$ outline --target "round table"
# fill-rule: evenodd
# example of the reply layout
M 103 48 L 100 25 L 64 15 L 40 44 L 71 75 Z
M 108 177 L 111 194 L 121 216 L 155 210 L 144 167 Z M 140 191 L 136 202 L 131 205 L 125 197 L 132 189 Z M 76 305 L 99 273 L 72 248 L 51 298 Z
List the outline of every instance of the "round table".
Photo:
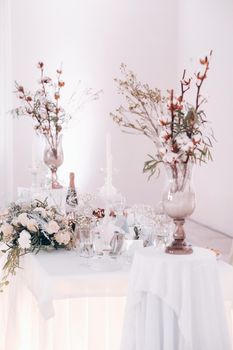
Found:
M 219 278 L 215 254 L 205 248 L 195 248 L 192 255 L 169 255 L 152 247 L 144 249 L 140 249 L 136 253 L 130 275 L 124 323 L 121 350 L 223 350 L 227 350 L 231 348 L 221 288 Z

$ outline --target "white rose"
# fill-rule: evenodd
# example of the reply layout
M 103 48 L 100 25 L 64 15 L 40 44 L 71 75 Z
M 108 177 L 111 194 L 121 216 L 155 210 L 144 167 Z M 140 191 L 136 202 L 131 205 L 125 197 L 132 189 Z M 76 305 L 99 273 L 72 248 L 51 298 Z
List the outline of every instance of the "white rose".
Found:
M 32 232 L 37 232 L 38 228 L 38 224 L 36 220 L 32 219 L 30 219 L 27 224 L 27 229 Z
M 70 232 L 68 231 L 58 231 L 60 232 L 56 233 L 54 237 L 57 242 L 61 245 L 62 244 L 66 245 L 70 242 L 71 236 Z
M 52 220 L 46 225 L 46 230 L 48 233 L 49 234 L 57 233 L 58 232 L 60 228 L 56 221 Z
M 14 229 L 12 225 L 8 223 L 6 223 L 2 225 L 0 229 L 0 230 L 3 234 L 3 241 L 9 241 L 12 236 Z
M 47 216 L 46 210 L 45 209 L 41 207 L 38 207 L 34 209 L 34 211 L 40 213 L 40 215 L 44 218 L 48 217 Z
M 47 211 L 47 215 L 49 218 L 53 218 L 54 217 L 54 213 L 53 210 L 49 210 Z
M 29 219 L 27 215 L 27 213 L 24 213 L 20 214 L 17 218 L 18 223 L 19 223 L 24 226 L 27 226 Z
M 17 227 L 19 227 L 19 224 L 18 219 L 19 218 L 15 217 L 14 218 L 11 222 L 11 224 Z
M 28 203 L 24 202 L 20 204 L 22 210 L 25 211 L 30 210 L 30 207 Z
M 25 249 L 29 249 L 31 246 L 31 237 L 30 233 L 26 230 L 23 230 L 20 234 L 20 238 L 19 236 L 18 241 L 20 248 Z

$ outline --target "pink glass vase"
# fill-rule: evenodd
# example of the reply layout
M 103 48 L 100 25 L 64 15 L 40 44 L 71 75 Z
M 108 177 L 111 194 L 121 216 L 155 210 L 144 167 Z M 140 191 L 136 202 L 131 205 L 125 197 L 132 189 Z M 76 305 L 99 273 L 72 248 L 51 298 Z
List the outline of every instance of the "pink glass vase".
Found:
M 191 215 L 195 208 L 195 192 L 193 188 L 192 179 L 192 162 L 186 163 L 179 163 L 171 164 L 166 166 L 168 181 L 166 188 L 163 194 L 163 207 L 167 215 L 171 217 L 175 223 L 176 227 L 175 231 L 173 235 L 173 241 L 170 245 L 166 247 L 166 252 L 170 254 L 191 254 L 193 251 L 191 245 L 187 244 L 186 239 L 186 235 L 183 226 L 185 222 L 185 218 Z
M 55 145 L 51 145 L 51 144 L 46 138 L 46 144 L 44 152 L 44 163 L 50 168 L 51 174 L 51 185 L 52 189 L 58 189 L 64 187 L 58 182 L 57 171 L 58 167 L 62 165 L 64 158 L 62 146 L 62 135 L 59 135 L 56 140 Z

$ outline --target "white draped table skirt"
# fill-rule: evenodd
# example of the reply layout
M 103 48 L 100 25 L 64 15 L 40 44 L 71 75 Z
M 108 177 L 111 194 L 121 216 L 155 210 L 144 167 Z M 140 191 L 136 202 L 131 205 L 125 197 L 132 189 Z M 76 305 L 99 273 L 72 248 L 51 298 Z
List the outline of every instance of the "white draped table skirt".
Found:
M 14 303 L 8 304 L 10 293 L 5 292 L 1 296 L 1 302 L 0 323 L 1 327 L 0 336 L 0 350 L 120 350 L 125 305 L 126 301 L 126 297 L 96 297 L 59 300 L 54 301 L 54 306 L 55 316 L 49 320 L 45 320 L 40 311 L 37 303 L 34 297 L 31 293 L 25 286 L 21 286 L 17 293 Z M 147 339 L 148 343 L 139 348 L 133 350 L 140 350 L 144 349 L 153 350 L 168 350 L 181 349 L 184 344 L 178 328 L 175 314 L 169 307 L 161 303 L 159 299 L 152 296 L 145 296 L 143 302 L 153 304 L 153 310 L 157 309 L 157 313 L 144 314 L 138 310 L 140 316 L 137 320 L 138 330 L 138 336 L 142 339 Z M 229 322 L 229 326 L 232 331 L 233 322 L 232 311 L 230 302 L 225 304 Z M 146 318 L 150 318 L 150 322 L 145 322 Z M 142 327 L 147 323 L 147 328 Z M 161 328 L 162 323 L 166 327 Z M 141 310 L 147 309 L 142 306 Z M 16 282 L 13 287 L 16 288 Z M 161 322 L 165 319 L 167 322 Z M 169 337 L 165 336 L 169 333 Z
M 135 329 L 128 329 L 125 333 L 124 331 L 120 349 L 125 350 L 189 350 L 186 340 L 180 331 L 179 322 L 175 313 L 170 307 L 159 298 L 153 294 L 149 293 L 145 293 L 141 298 L 141 302 L 134 308 L 134 312 L 130 316 L 131 319 L 125 319 L 129 325 L 129 322 L 134 325 Z M 193 341 L 192 348 L 190 349 L 197 350 L 203 349 L 210 350 L 229 350 L 228 344 L 222 344 L 220 339 L 213 345 L 211 332 L 206 332 L 206 336 L 201 338 L 197 336 Z M 225 306 L 229 327 L 229 332 L 232 336 L 233 324 L 232 302 L 225 302 Z M 206 328 L 211 330 L 211 321 L 207 325 L 203 324 L 204 320 L 198 320 Z M 225 332 L 225 329 L 220 329 L 218 333 Z M 212 320 L 212 325 L 214 325 L 216 320 Z M 233 342 L 231 347 L 233 350 Z
M 1 328 L 0 335 L 0 350 L 111 350 L 119 350 L 121 337 L 125 302 L 125 297 L 91 297 L 87 298 L 83 297 L 74 299 L 56 300 L 53 302 L 55 314 L 53 318 L 45 320 L 40 311 L 37 303 L 34 297 L 31 293 L 25 286 L 21 285 L 17 290 L 17 293 L 13 303 L 9 293 L 4 292 L 1 296 L 0 321 Z M 11 299 L 11 305 L 7 304 Z M 14 288 L 17 286 L 15 282 Z
M 65 296 L 56 289 L 52 299 L 53 313 L 51 317 L 46 318 L 44 313 L 47 303 L 50 299 L 39 300 L 40 292 L 40 287 L 49 295 L 49 283 L 52 279 L 51 275 L 44 273 L 39 275 L 38 283 L 34 284 L 32 293 L 18 271 L 17 276 L 11 280 L 10 285 L 0 296 L 0 350 L 120 350 L 125 310 L 128 273 L 123 271 L 106 274 L 89 272 L 78 266 L 74 276 L 67 276 L 64 280 L 70 282 L 64 284 L 75 289 L 76 294 L 70 293 L 70 297 Z M 162 303 L 158 297 L 146 293 L 142 301 L 145 305 L 139 304 L 136 310 L 138 337 L 146 340 L 148 344 L 141 343 L 139 348 L 127 348 L 127 350 L 174 350 L 179 349 L 188 350 L 182 347 L 183 339 L 178 329 L 176 317 L 172 309 L 166 303 Z M 219 269 L 230 330 L 232 332 L 232 313 L 231 309 L 233 297 L 233 267 L 219 261 Z M 58 270 L 60 275 L 63 266 L 64 270 L 71 271 L 67 266 L 67 258 L 71 259 L 70 265 L 73 266 L 73 254 L 57 253 L 57 257 L 53 255 L 46 255 L 28 257 L 27 265 L 35 275 L 37 270 L 34 259 L 39 259 L 42 266 L 54 267 L 53 271 Z M 54 285 L 59 286 L 59 281 L 54 276 Z M 25 276 L 26 270 L 21 270 Z M 152 310 L 146 313 L 142 310 Z M 30 273 L 30 280 L 34 277 Z M 151 308 L 144 306 L 150 304 Z M 88 293 L 84 293 L 85 287 Z M 104 293 L 104 287 L 108 293 Z

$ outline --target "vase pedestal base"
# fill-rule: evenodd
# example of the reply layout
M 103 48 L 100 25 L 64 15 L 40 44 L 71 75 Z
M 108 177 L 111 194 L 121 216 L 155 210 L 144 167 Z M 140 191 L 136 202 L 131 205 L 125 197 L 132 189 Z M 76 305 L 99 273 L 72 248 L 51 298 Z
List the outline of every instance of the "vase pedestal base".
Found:
M 178 255 L 185 255 L 194 253 L 192 248 L 190 244 L 189 246 L 183 239 L 175 239 L 170 245 L 166 247 L 165 252 L 169 254 Z
M 52 189 L 60 189 L 64 187 L 59 183 L 57 175 L 57 168 L 53 168 L 55 167 L 51 168 L 52 177 L 52 181 L 51 185 Z
M 173 235 L 174 240 L 173 241 L 170 245 L 166 247 L 165 252 L 169 254 L 178 255 L 185 255 L 192 254 L 193 252 L 191 245 L 187 244 L 185 240 L 186 235 L 185 234 L 183 227 L 185 220 L 181 218 L 178 219 L 174 219 L 174 222 L 176 226 L 176 229 Z
M 52 189 L 60 189 L 64 187 L 57 181 L 56 182 L 52 182 L 52 186 L 51 184 Z

